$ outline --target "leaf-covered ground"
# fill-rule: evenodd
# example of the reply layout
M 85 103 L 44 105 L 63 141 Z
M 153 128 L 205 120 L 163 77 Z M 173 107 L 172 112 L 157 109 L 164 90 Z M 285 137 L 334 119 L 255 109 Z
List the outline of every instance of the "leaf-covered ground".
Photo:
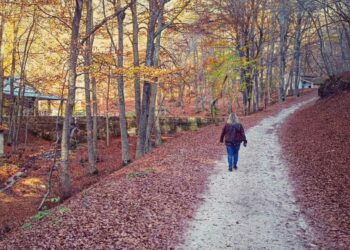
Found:
M 0 189 L 4 187 L 7 179 L 17 172 L 23 172 L 24 174 L 12 187 L 4 192 L 0 192 L 0 240 L 4 234 L 23 224 L 25 219 L 36 214 L 38 206 L 47 189 L 47 182 L 49 171 L 53 161 L 54 152 L 53 143 L 30 135 L 28 146 L 25 152 L 21 146 L 17 154 L 10 154 L 10 147 L 6 146 L 6 155 L 0 163 Z M 80 144 L 77 149 L 72 152 L 71 159 L 70 169 L 73 182 L 73 193 L 77 193 L 97 182 L 105 176 L 121 168 L 122 162 L 119 156 L 121 149 L 120 138 L 111 138 L 111 143 L 108 148 L 104 141 L 99 141 L 99 154 L 97 166 L 99 170 L 99 176 L 93 176 L 87 175 L 87 152 L 86 145 Z M 53 177 L 53 191 L 50 197 L 58 197 L 59 194 L 58 185 L 59 176 L 56 170 Z M 136 137 L 130 137 L 129 140 L 132 152 L 130 157 L 134 157 L 134 153 L 136 145 Z M 47 206 L 52 207 L 56 203 L 46 203 Z
M 280 141 L 284 146 L 284 150 L 285 156 L 290 165 L 290 173 L 296 188 L 296 195 L 302 205 L 302 210 L 309 219 L 309 222 L 319 234 L 319 244 L 322 248 L 329 249 L 349 249 L 350 241 L 350 92 L 337 95 L 323 100 L 319 100 L 314 104 L 292 115 L 281 129 L 281 137 Z
M 106 249 L 170 249 L 176 246 L 180 239 L 187 222 L 193 215 L 196 208 L 201 201 L 201 195 L 205 190 L 208 178 L 216 161 L 220 159 L 225 152 L 223 146 L 218 143 L 221 127 L 212 125 L 195 132 L 186 132 L 177 137 L 172 139 L 143 158 L 134 162 L 129 166 L 102 179 L 97 183 L 77 194 L 47 214 L 39 215 L 16 230 L 7 234 L 4 240 L 0 241 L 0 249 L 21 249 L 42 248 L 60 249 L 65 248 Z M 246 129 L 251 127 L 267 116 L 275 114 L 283 108 L 293 103 L 305 100 L 314 96 L 314 92 L 297 99 L 292 98 L 280 105 L 274 105 L 267 110 L 241 119 Z

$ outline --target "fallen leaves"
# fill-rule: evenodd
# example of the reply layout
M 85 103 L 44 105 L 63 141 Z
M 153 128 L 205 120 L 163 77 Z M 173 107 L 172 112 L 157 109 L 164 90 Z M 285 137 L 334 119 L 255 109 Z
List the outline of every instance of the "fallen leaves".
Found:
M 280 142 L 283 144 L 285 156 L 290 165 L 290 173 L 296 187 L 296 194 L 301 203 L 303 210 L 308 217 L 309 221 L 316 229 L 319 234 L 319 243 L 322 248 L 333 249 L 345 249 L 342 247 L 350 245 L 350 132 L 350 92 L 345 92 L 330 98 L 318 101 L 313 105 L 298 112 L 290 117 L 281 130 L 281 138 Z

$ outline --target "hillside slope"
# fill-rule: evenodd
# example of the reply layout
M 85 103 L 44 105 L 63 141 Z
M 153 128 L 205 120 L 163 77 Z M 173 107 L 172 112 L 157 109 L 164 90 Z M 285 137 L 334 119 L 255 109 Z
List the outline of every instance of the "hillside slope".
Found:
M 300 199 L 303 209 L 310 221 L 312 225 L 319 234 L 320 244 L 329 249 L 344 249 L 350 245 L 350 108 L 350 92 L 345 92 L 325 99 L 319 100 L 313 105 L 306 108 L 296 113 L 290 117 L 280 131 L 280 140 L 284 147 L 285 158 L 290 164 L 290 174 L 296 187 L 297 198 Z

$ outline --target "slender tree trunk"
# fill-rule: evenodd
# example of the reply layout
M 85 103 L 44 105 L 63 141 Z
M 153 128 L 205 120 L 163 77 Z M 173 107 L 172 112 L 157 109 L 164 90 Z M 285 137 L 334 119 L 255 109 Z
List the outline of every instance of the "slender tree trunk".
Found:
M 294 88 L 293 82 L 293 78 L 294 70 L 292 67 L 289 71 L 288 77 L 286 83 L 286 87 L 284 91 L 285 91 L 283 95 L 285 96 L 289 95 L 293 95 L 293 86 Z M 288 94 L 287 91 L 287 90 L 289 90 Z
M 106 122 L 106 144 L 108 148 L 110 145 L 110 135 L 109 118 L 109 95 L 111 79 L 111 71 L 109 68 L 109 73 L 108 78 L 107 85 L 106 108 L 106 114 L 105 118 Z
M 137 0 L 135 0 L 133 4 L 131 6 L 132 19 L 133 27 L 133 36 L 132 40 L 133 52 L 133 63 L 134 67 L 138 67 L 140 66 L 139 57 L 139 41 L 138 43 L 139 29 L 137 13 Z M 141 108 L 141 99 L 140 78 L 140 74 L 136 72 L 134 81 L 135 97 L 135 109 L 136 121 L 137 131 L 138 129 L 140 120 Z
M 301 63 L 300 65 L 301 57 L 301 51 L 302 33 L 302 29 L 303 11 L 299 4 L 298 12 L 297 17 L 296 33 L 294 49 L 294 88 L 293 95 L 295 96 L 299 96 L 299 89 L 300 75 Z
M 257 112 L 259 108 L 260 102 L 260 88 L 259 77 L 259 73 L 258 69 L 254 69 L 254 81 L 255 85 L 254 98 L 254 112 Z
M 196 70 L 195 89 L 196 98 L 195 99 L 195 107 L 196 113 L 198 113 L 202 111 L 202 88 L 203 80 L 202 82 L 203 77 L 203 73 L 201 63 L 199 57 L 199 51 L 197 41 L 195 43 L 195 48 L 193 58 L 193 63 Z
M 184 96 L 185 88 L 185 84 L 179 84 L 178 89 L 178 99 L 177 106 L 182 108 L 183 110 L 184 106 Z
M 97 145 L 98 137 L 98 109 L 97 92 L 96 79 L 92 75 L 91 79 L 92 95 L 92 101 L 93 119 L 93 142 L 95 153 L 95 157 L 97 160 L 98 154 L 98 149 Z
M 259 72 L 259 76 L 260 90 L 260 97 L 259 95 L 260 102 L 260 106 L 265 102 L 266 94 L 265 90 L 266 86 L 265 87 L 266 82 L 264 78 L 265 76 L 265 68 L 263 67 L 262 66 Z M 265 58 L 261 57 L 261 65 L 264 65 L 264 59 Z
M 157 146 L 161 145 L 162 143 L 161 131 L 160 120 L 160 111 L 159 109 L 162 105 L 163 96 L 163 92 L 162 89 L 159 89 L 156 103 L 156 110 L 155 127 L 155 141 Z
M 0 16 L 0 125 L 2 125 L 3 121 L 3 108 L 4 102 L 3 97 L 4 79 L 4 70 L 3 66 L 4 60 L 4 54 L 3 47 L 5 24 L 5 18 L 2 16 Z
M 129 153 L 128 137 L 127 130 L 127 126 L 125 106 L 124 85 L 124 78 L 122 73 L 117 76 L 118 88 L 119 111 L 119 119 L 121 135 L 122 151 L 122 159 L 124 166 L 130 162 Z M 125 16 L 125 12 L 122 12 L 117 16 L 118 20 L 118 53 L 117 58 L 118 64 L 117 66 L 121 69 L 123 69 L 124 63 L 124 43 L 123 45 L 124 39 L 124 29 L 123 24 Z
M 17 110 L 15 118 L 13 134 L 12 144 L 12 148 L 13 152 L 16 152 L 19 144 L 19 137 L 20 129 L 22 124 L 22 120 L 24 113 L 25 98 L 26 80 L 26 68 L 30 50 L 33 43 L 35 34 L 34 29 L 36 21 L 35 13 L 34 12 L 33 19 L 33 20 L 28 31 L 23 50 L 23 54 L 21 63 L 20 68 L 20 80 L 17 101 L 16 110 Z
M 239 81 L 242 97 L 243 100 L 242 111 L 244 115 L 247 115 L 249 110 L 248 109 L 248 96 L 247 87 L 246 74 L 247 72 L 246 67 L 242 66 L 244 67 L 240 67 L 240 72 Z M 242 62 L 245 61 L 245 54 L 243 50 L 244 46 L 244 42 L 241 36 L 237 38 L 238 45 L 236 49 L 237 49 L 239 57 Z
M 275 38 L 274 34 L 270 34 L 272 35 L 271 41 L 269 45 L 268 53 L 267 66 L 267 77 L 266 90 L 267 98 L 266 102 L 269 106 L 271 103 L 271 91 L 273 83 L 273 63 L 275 47 Z
M 278 92 L 278 96 L 279 102 L 281 102 L 285 100 L 285 95 L 284 97 L 285 89 L 285 76 L 287 49 L 287 42 L 288 26 L 289 18 L 287 1 L 286 0 L 282 0 L 281 3 L 279 13 L 280 36 L 280 42 L 279 63 L 279 79 Z
M 93 121 L 92 117 L 91 96 L 91 87 L 90 68 L 92 64 L 92 46 L 93 46 L 91 37 L 89 37 L 86 42 L 85 46 L 84 57 L 84 62 L 85 70 L 84 74 L 85 86 L 85 98 L 86 102 L 85 106 L 86 114 L 86 125 L 87 135 L 88 157 L 89 166 L 88 170 L 89 174 L 93 175 L 98 173 L 96 166 L 96 156 L 95 149 L 93 141 Z M 86 0 L 86 12 L 87 10 L 86 19 L 86 34 L 90 33 L 93 27 L 93 17 L 92 0 Z
M 10 75 L 9 77 L 10 89 L 9 118 L 9 132 L 7 140 L 7 143 L 11 144 L 12 146 L 13 142 L 14 124 L 14 120 L 16 113 L 16 109 L 15 111 L 16 105 L 16 99 L 14 93 L 15 78 L 16 66 L 16 59 L 18 40 L 18 36 L 19 22 L 16 26 L 16 24 L 12 25 L 14 26 L 14 39 L 12 45 L 12 51 L 11 58 L 12 56 Z
M 62 133 L 61 152 L 60 182 L 60 186 L 61 196 L 63 199 L 71 196 L 71 184 L 69 168 L 69 149 L 70 127 L 72 120 L 73 111 L 75 100 L 76 77 L 77 77 L 76 69 L 77 67 L 77 61 L 79 53 L 79 27 L 81 19 L 83 4 L 83 0 L 75 0 L 75 8 L 74 15 L 72 23 L 72 30 L 70 42 L 70 49 L 68 71 L 68 95 L 67 99 Z

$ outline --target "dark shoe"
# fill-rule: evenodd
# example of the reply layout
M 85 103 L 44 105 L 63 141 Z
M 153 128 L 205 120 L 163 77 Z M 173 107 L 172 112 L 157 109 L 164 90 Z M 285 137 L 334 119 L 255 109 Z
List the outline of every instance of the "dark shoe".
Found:
M 229 167 L 228 171 L 229 170 L 231 173 L 232 171 L 232 167 Z
M 234 166 L 234 169 L 237 170 L 238 168 L 238 166 Z

